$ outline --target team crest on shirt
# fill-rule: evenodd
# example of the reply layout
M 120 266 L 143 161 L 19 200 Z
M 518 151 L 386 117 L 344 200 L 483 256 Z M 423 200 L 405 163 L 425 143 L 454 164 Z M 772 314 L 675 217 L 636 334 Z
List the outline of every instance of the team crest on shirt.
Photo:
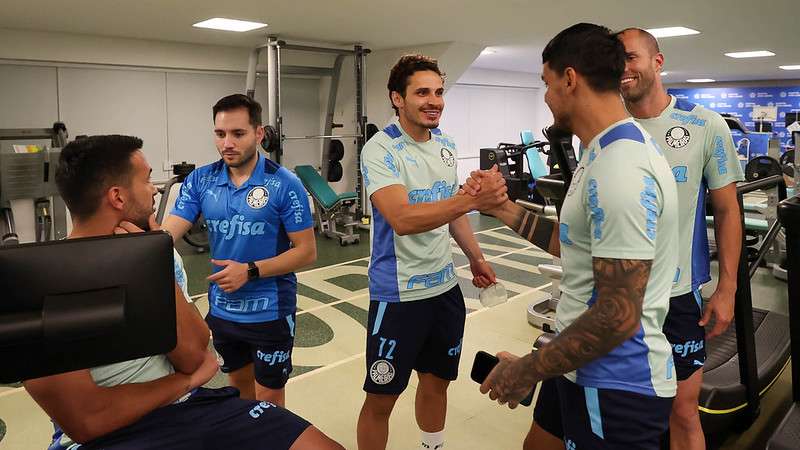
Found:
M 258 186 L 251 189 L 247 195 L 246 199 L 247 203 L 251 208 L 256 209 L 260 209 L 264 207 L 268 202 L 269 198 L 269 192 L 264 186 Z
M 443 147 L 440 152 L 442 160 L 446 166 L 451 167 L 455 166 L 455 157 L 452 152 L 448 149 Z
M 674 126 L 668 130 L 665 136 L 665 140 L 668 146 L 672 148 L 677 149 L 684 147 L 690 142 L 691 137 L 689 131 L 685 128 L 681 126 Z
M 384 385 L 390 383 L 393 379 L 395 375 L 395 370 L 392 364 L 386 360 L 378 360 L 373 363 L 369 370 L 372 381 L 379 385 Z

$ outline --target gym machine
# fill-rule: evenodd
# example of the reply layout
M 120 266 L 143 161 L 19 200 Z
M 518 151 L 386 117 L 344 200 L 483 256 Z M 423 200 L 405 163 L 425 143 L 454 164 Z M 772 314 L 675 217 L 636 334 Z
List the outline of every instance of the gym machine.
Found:
M 171 191 L 174 185 L 182 183 L 189 174 L 197 167 L 184 161 L 182 163 L 173 165 L 172 170 L 174 176 L 157 188 L 160 195 L 159 205 L 156 211 L 156 219 L 157 223 L 161 224 L 166 212 Z M 201 215 L 187 232 L 183 236 L 184 241 L 194 247 L 198 253 L 209 251 L 210 247 L 206 223 Z
M 19 244 L 19 238 L 11 206 L 11 200 L 31 199 L 34 203 L 35 225 L 35 242 L 64 239 L 67 235 L 67 213 L 65 204 L 58 194 L 55 182 L 55 172 L 61 149 L 66 145 L 68 137 L 67 128 L 62 122 L 55 122 L 51 128 L 17 129 L 0 129 L 0 141 L 50 140 L 50 146 L 33 153 L 0 152 L 0 245 L 10 245 Z
M 767 450 L 788 450 L 797 448 L 800 431 L 800 194 L 780 203 L 777 215 L 786 228 L 788 265 L 788 293 L 790 341 L 792 368 L 792 405 L 767 444 Z M 797 136 L 794 143 L 798 143 Z
M 331 156 L 337 156 L 336 149 L 343 146 L 339 139 L 351 138 L 355 139 L 357 161 L 360 161 L 361 153 L 368 137 L 366 110 L 366 56 L 372 51 L 360 45 L 354 45 L 352 50 L 335 48 L 290 44 L 273 36 L 268 36 L 266 44 L 257 47 L 251 51 L 248 67 L 246 87 L 246 94 L 253 98 L 255 94 L 256 69 L 260 52 L 267 49 L 268 121 L 264 127 L 265 138 L 261 145 L 274 161 L 280 164 L 282 159 L 284 142 L 288 140 L 322 139 L 321 174 L 330 182 L 341 181 L 343 170 L 340 159 Z M 323 76 L 331 76 L 331 84 L 323 133 L 319 135 L 297 136 L 285 136 L 282 131 L 283 119 L 280 113 L 281 74 L 293 74 Z M 356 132 L 351 134 L 332 134 L 332 130 L 343 126 L 333 122 L 338 87 L 343 61 L 346 56 L 354 57 L 355 99 L 355 118 Z M 288 50 L 337 55 L 333 67 L 329 68 L 281 65 L 281 50 Z M 366 196 L 361 172 L 356 163 L 356 198 L 354 215 L 357 221 L 369 220 L 365 213 Z

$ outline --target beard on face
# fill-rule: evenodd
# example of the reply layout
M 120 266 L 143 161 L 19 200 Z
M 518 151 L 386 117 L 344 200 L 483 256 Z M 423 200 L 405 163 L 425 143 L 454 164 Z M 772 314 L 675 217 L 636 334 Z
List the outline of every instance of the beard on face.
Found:
M 625 101 L 636 103 L 649 94 L 654 84 L 655 76 L 655 72 L 640 72 L 634 88 L 621 89 L 621 93 Z
M 407 120 L 412 123 L 421 127 L 429 129 L 433 129 L 438 128 L 441 117 L 441 113 L 443 108 L 430 105 L 425 105 L 416 110 L 421 114 L 422 118 L 421 120 L 418 115 L 412 112 L 408 109 L 406 109 L 404 115 Z M 424 112 L 426 110 L 435 110 L 439 111 L 440 115 L 435 122 L 430 122 L 426 121 L 427 118 Z
M 570 117 L 566 114 L 554 114 L 554 122 L 553 126 L 562 131 L 566 133 L 573 134 Z
M 244 151 L 239 161 L 230 162 L 230 163 L 226 162 L 226 166 L 237 168 L 245 165 L 249 163 L 257 154 L 257 149 L 253 148 L 252 151 Z

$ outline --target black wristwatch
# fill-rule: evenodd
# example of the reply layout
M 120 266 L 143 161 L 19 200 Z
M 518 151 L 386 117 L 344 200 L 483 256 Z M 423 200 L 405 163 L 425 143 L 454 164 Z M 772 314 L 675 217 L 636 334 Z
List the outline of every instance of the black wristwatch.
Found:
M 254 280 L 259 278 L 260 274 L 259 270 L 257 266 L 254 262 L 249 262 L 247 263 L 248 267 L 247 273 L 248 275 L 248 281 Z

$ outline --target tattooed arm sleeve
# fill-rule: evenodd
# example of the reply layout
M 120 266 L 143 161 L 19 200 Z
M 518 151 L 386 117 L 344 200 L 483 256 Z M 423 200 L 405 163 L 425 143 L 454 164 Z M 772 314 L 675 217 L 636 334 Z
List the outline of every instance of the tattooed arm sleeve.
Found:
M 560 256 L 559 236 L 558 229 L 559 231 L 558 221 L 553 218 L 535 214 L 516 204 L 508 200 L 498 208 L 490 211 L 496 217 L 521 236 L 536 246 L 556 257 Z

